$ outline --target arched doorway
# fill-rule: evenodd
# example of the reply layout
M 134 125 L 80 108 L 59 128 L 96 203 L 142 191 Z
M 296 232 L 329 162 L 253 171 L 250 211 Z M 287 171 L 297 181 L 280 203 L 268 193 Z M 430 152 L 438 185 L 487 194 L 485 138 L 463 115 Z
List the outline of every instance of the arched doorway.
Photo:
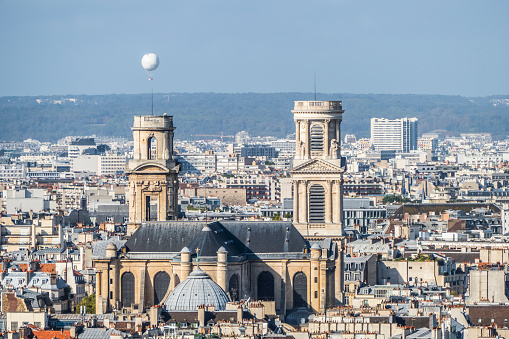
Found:
M 307 277 L 303 272 L 299 272 L 294 275 L 293 282 L 293 305 L 295 308 L 300 307 L 306 307 L 306 309 L 308 305 L 307 300 Z
M 164 297 L 167 293 L 171 278 L 170 277 L 168 273 L 162 271 L 157 273 L 154 277 L 154 304 L 156 305 L 162 302 Z
M 229 291 L 230 297 L 232 301 L 239 301 L 240 299 L 239 292 L 239 278 L 238 274 L 233 274 L 230 279 L 229 282 Z
M 134 276 L 131 272 L 127 272 L 122 275 L 121 280 L 121 302 L 123 307 L 129 307 L 133 304 L 135 303 L 135 280 Z
M 273 301 L 274 299 L 274 279 L 273 275 L 269 272 L 267 271 L 263 271 L 258 277 L 258 300 Z

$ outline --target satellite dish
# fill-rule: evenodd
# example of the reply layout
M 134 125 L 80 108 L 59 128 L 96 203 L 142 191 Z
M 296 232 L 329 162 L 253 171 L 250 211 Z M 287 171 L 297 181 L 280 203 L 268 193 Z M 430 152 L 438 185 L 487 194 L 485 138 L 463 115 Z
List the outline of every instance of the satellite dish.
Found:
M 146 53 L 142 58 L 141 63 L 144 69 L 148 72 L 149 76 L 148 80 L 153 80 L 152 76 L 152 72 L 158 68 L 159 64 L 159 60 L 157 55 L 153 53 Z

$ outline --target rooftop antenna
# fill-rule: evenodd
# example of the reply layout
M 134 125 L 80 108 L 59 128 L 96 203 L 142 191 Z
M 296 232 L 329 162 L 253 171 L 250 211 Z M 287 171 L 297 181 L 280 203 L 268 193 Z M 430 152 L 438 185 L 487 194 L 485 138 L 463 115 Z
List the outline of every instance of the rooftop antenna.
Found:
M 316 70 L 314 73 L 314 98 L 315 102 L 317 100 L 316 97 Z

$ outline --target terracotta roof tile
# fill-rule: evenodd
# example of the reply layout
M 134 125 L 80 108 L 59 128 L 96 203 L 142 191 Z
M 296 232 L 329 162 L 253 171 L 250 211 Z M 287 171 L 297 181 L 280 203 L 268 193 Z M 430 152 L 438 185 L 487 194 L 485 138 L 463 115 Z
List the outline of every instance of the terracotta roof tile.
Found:
M 38 339 L 51 339 L 55 338 L 60 339 L 70 339 L 70 331 L 61 331 L 41 330 L 39 331 L 33 330 L 34 336 Z

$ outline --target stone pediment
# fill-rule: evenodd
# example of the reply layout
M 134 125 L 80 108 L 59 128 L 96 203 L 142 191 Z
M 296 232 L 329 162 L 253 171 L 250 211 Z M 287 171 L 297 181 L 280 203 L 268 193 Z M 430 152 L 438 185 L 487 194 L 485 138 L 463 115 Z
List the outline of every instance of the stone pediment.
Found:
M 169 172 L 169 169 L 162 165 L 158 164 L 143 164 L 134 169 L 135 172 L 140 173 L 145 173 L 164 172 Z
M 298 166 L 293 168 L 292 173 L 295 174 L 306 174 L 311 173 L 330 174 L 343 173 L 344 169 L 340 167 L 320 159 L 313 159 Z

